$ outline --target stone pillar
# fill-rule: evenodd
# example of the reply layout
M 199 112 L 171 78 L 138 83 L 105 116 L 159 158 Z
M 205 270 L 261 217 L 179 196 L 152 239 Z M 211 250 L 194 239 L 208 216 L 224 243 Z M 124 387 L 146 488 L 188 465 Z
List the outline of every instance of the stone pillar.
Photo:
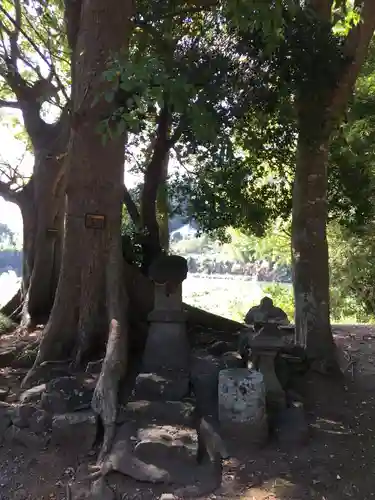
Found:
M 154 310 L 148 315 L 149 329 L 145 350 L 143 357 L 142 371 L 147 372 L 151 372 L 163 370 L 189 370 L 189 365 L 190 349 L 187 337 L 186 328 L 186 314 L 182 308 L 182 284 L 177 285 L 173 293 L 167 294 L 167 284 L 155 284 L 155 295 Z
M 265 325 L 258 335 L 249 340 L 249 346 L 252 352 L 252 360 L 255 366 L 263 375 L 266 389 L 267 401 L 271 406 L 278 408 L 284 408 L 286 405 L 285 393 L 277 377 L 275 370 L 275 358 L 279 350 L 285 345 L 285 341 L 280 335 L 277 326 L 271 324 Z
M 162 255 L 150 267 L 150 277 L 154 282 L 155 286 L 154 309 L 148 316 L 149 326 L 149 331 L 143 356 L 141 374 L 137 377 L 136 388 L 137 397 L 143 397 L 147 399 L 158 399 L 173 400 L 180 399 L 189 392 L 189 373 L 190 349 L 186 329 L 186 314 L 182 306 L 182 283 L 187 274 L 187 261 L 183 257 Z
M 220 426 L 227 443 L 234 441 L 243 443 L 245 439 L 247 444 L 263 444 L 268 436 L 268 427 L 266 411 L 266 401 L 265 386 L 262 373 L 255 370 L 249 370 L 245 368 L 232 368 L 220 371 L 218 388 L 219 414 Z
M 257 360 L 255 361 L 257 368 L 263 375 L 266 388 L 267 397 L 270 404 L 283 409 L 286 405 L 286 398 L 285 393 L 279 381 L 275 371 L 275 359 L 277 352 L 273 350 L 259 350 L 256 354 Z

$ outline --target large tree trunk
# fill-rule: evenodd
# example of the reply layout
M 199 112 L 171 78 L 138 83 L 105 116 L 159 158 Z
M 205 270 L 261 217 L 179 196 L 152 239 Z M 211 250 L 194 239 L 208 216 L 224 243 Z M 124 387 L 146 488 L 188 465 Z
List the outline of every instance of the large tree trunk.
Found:
M 23 242 L 22 255 L 23 259 L 22 264 L 22 280 L 21 284 L 22 296 L 23 298 L 26 294 L 30 284 L 30 280 L 34 262 L 34 258 L 36 215 L 36 209 L 34 203 L 34 190 L 33 185 L 34 183 L 33 178 L 25 187 L 21 193 L 19 207 L 21 211 L 23 226 Z
M 61 155 L 67 144 L 67 130 L 65 129 L 65 136 L 59 135 L 59 151 L 55 151 L 51 148 L 52 142 L 46 136 L 46 149 L 35 153 L 35 159 L 33 175 L 31 180 L 17 196 L 15 201 L 21 210 L 23 225 L 23 255 L 21 289 L 16 301 L 12 299 L 4 309 L 12 316 L 17 310 L 15 318 L 20 321 L 22 326 L 31 328 L 40 323 L 46 324 L 53 304 L 61 263 L 61 252 L 64 234 L 64 206 L 65 192 L 62 173 L 63 168 Z
M 21 207 L 24 227 L 23 260 L 23 271 L 22 286 L 24 303 L 21 322 L 23 326 L 32 327 L 39 323 L 45 323 L 48 319 L 53 303 L 60 267 L 61 253 L 64 231 L 64 208 L 65 191 L 61 176 L 62 167 L 61 150 L 57 152 L 48 150 L 36 153 L 31 196 L 23 197 Z M 62 146 L 67 146 L 66 140 Z
M 159 188 L 163 180 L 166 163 L 168 160 L 168 155 L 171 144 L 168 138 L 171 117 L 167 104 L 165 104 L 159 116 L 153 152 L 151 159 L 146 168 L 140 202 L 141 222 L 145 232 L 144 242 L 142 246 L 143 254 L 143 259 L 142 268 L 144 273 L 147 274 L 148 269 L 152 262 L 163 250 L 160 238 L 160 230 L 157 218 L 157 198 Z
M 292 245 L 293 277 L 295 304 L 295 319 L 297 339 L 300 344 L 307 346 L 307 350 L 310 357 L 316 359 L 324 359 L 329 361 L 334 359 L 334 346 L 330 323 L 329 287 L 328 248 L 326 229 L 328 211 L 327 202 L 327 183 L 328 139 L 317 140 L 304 134 L 303 129 L 303 124 L 300 124 L 300 134 L 298 139 L 296 169 L 293 194 Z
M 157 211 L 159 230 L 160 245 L 165 252 L 169 252 L 169 210 L 168 187 L 168 174 L 169 158 L 169 154 L 167 154 L 163 162 L 163 168 L 157 195 L 156 205 Z
M 302 345 L 306 345 L 309 357 L 328 367 L 336 365 L 334 344 L 330 325 L 328 248 L 326 235 L 327 211 L 327 169 L 328 153 L 332 132 L 340 123 L 355 85 L 358 74 L 365 59 L 375 28 L 375 2 L 371 0 L 362 0 L 357 5 L 361 20 L 352 25 L 345 40 L 341 41 L 341 51 L 347 63 L 341 62 L 341 67 L 334 79 L 330 76 L 314 89 L 308 90 L 305 82 L 301 91 L 297 92 L 296 103 L 299 135 L 297 149 L 297 158 L 293 198 L 292 243 L 293 279 L 296 311 L 295 316 L 297 339 Z M 331 23 L 333 3 L 328 1 L 312 0 L 310 5 L 319 19 L 327 25 Z
M 125 142 L 125 133 L 119 134 L 104 144 L 98 136 L 98 126 L 102 120 L 113 115 L 114 107 L 103 97 L 108 86 L 102 77 L 111 54 L 120 54 L 130 35 L 130 20 L 133 8 L 131 0 L 120 2 L 116 0 L 93 0 L 83 2 L 76 51 L 76 63 L 73 74 L 73 125 L 68 153 L 68 165 L 66 234 L 61 272 L 53 308 L 41 342 L 34 368 L 43 361 L 59 358 L 67 350 L 71 353 L 74 348 L 76 364 L 82 364 L 99 339 L 103 339 L 102 316 L 106 314 L 108 339 L 106 356 L 93 399 L 93 409 L 100 416 L 104 429 L 103 455 L 109 450 L 114 436 L 116 423 L 118 386 L 127 369 L 127 353 L 128 331 L 126 294 L 122 276 L 121 221 L 123 194 L 123 181 Z
M 122 335 L 125 342 L 127 337 L 126 310 L 122 280 L 115 278 L 123 275 L 120 231 L 123 194 L 123 175 L 125 134 L 109 140 L 105 145 L 97 133 L 98 124 L 113 113 L 113 106 L 104 99 L 103 95 L 106 85 L 102 78 L 109 56 L 122 50 L 130 30 L 129 21 L 132 7 L 130 2 L 117 2 L 113 0 L 95 0 L 83 3 L 80 28 L 77 43 L 77 61 L 73 75 L 73 127 L 68 151 L 67 209 L 65 225 L 65 238 L 61 271 L 53 308 L 41 342 L 36 365 L 44 361 L 69 357 L 74 353 L 77 363 L 83 362 L 97 342 L 105 339 L 109 322 Z M 89 213 L 101 217 L 103 226 L 96 228 L 90 227 Z M 121 366 L 126 367 L 126 352 Z M 107 328 L 103 326 L 103 314 Z M 99 100 L 93 105 L 94 100 L 99 96 Z

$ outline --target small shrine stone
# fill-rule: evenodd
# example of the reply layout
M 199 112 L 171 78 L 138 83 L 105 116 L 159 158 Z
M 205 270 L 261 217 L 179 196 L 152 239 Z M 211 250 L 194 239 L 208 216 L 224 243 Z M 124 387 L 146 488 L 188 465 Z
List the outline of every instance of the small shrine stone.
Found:
M 221 370 L 219 374 L 218 396 L 219 404 L 219 414 L 220 426 L 224 433 L 224 436 L 228 436 L 228 441 L 233 441 L 246 439 L 249 444 L 255 444 L 262 443 L 266 440 L 268 433 L 266 411 L 265 387 L 263 377 L 261 373 L 254 370 L 249 370 L 245 368 L 233 368 L 229 369 Z
M 187 270 L 187 261 L 183 257 L 163 255 L 156 259 L 150 268 L 150 277 L 154 282 L 154 308 L 148 316 L 149 324 L 149 331 L 143 357 L 141 373 L 158 375 L 164 377 L 166 372 L 171 380 L 179 378 L 184 382 L 181 387 L 185 387 L 185 381 L 189 374 L 190 349 L 186 329 L 186 313 L 183 309 L 182 296 L 182 281 L 186 278 Z M 149 384 L 149 377 L 145 375 L 144 377 L 140 376 L 137 386 L 137 393 L 141 385 Z M 173 384 L 165 384 L 171 388 L 177 385 Z M 177 392 L 173 390 L 176 394 L 180 392 L 180 387 Z

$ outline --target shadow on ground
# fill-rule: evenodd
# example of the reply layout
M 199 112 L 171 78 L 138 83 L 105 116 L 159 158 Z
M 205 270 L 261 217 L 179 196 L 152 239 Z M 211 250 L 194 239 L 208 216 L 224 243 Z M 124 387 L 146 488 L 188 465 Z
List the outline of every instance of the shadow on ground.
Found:
M 234 453 L 235 457 L 224 463 L 224 475 L 221 489 L 210 496 L 200 498 L 215 499 L 271 500 L 343 500 L 347 499 L 366 500 L 375 498 L 374 480 L 372 469 L 375 457 L 375 413 L 374 400 L 375 378 L 372 374 L 375 341 L 363 341 L 363 335 L 357 339 L 356 349 L 360 351 L 361 367 L 355 382 L 347 380 L 334 381 L 316 377 L 308 384 L 308 406 L 311 435 L 310 443 L 305 447 L 288 451 L 278 450 L 275 442 L 260 450 L 249 449 L 239 446 Z M 32 450 L 16 446 L 9 448 L 0 446 L 0 500 L 19 500 L 66 499 L 64 485 L 74 474 L 75 467 L 92 461 L 96 458 L 83 453 L 78 446 L 71 450 L 55 448 Z M 153 489 L 150 485 L 138 483 L 129 487 L 131 482 L 121 477 L 123 491 L 133 491 L 134 495 L 121 498 L 157 500 L 163 487 Z M 7 376 L 3 370 L 2 377 Z M 4 341 L 4 348 L 8 348 Z
M 375 456 L 375 439 L 374 434 L 375 414 L 373 390 L 362 376 L 355 383 L 346 381 L 328 381 L 324 378 L 315 378 L 309 383 L 309 397 L 311 438 L 308 446 L 286 452 L 277 449 L 275 443 L 262 450 L 251 454 L 245 450 L 238 450 L 236 463 L 225 465 L 225 477 L 222 494 L 218 494 L 215 498 L 238 498 L 256 500 L 303 500 L 307 499 L 332 500 L 342 500 L 346 498 L 354 498 L 358 500 L 370 499 L 375 497 L 372 466 Z

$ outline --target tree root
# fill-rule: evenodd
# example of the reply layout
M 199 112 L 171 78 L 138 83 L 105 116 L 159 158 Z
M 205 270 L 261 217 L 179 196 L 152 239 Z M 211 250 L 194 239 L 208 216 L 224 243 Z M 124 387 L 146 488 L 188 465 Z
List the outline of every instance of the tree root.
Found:
M 22 293 L 20 288 L 15 295 L 0 309 L 1 314 L 17 322 L 20 318 L 20 314 L 22 309 Z
M 28 372 L 22 381 L 20 385 L 21 389 L 24 389 L 29 385 L 30 381 L 34 378 L 37 371 L 38 366 L 35 361 L 33 366 Z
M 100 476 L 91 482 L 91 475 L 90 475 L 78 480 L 78 484 L 66 484 L 66 500 L 72 500 L 75 498 L 90 498 L 90 500 L 115 500 L 115 495 L 111 488 L 107 484 L 104 477 Z M 89 497 L 86 495 L 89 494 Z
M 110 325 L 110 329 L 105 358 L 103 362 L 101 371 L 94 393 L 92 401 L 92 408 L 96 414 L 100 417 L 104 430 L 104 435 L 102 447 L 99 457 L 99 462 L 101 462 L 110 450 L 115 436 L 117 414 L 118 408 L 118 386 L 121 379 L 125 372 L 126 360 L 126 355 L 125 340 L 119 326 L 118 322 L 113 319 Z
M 109 254 L 109 261 L 107 265 L 106 287 L 107 293 L 107 307 L 110 325 L 106 351 L 98 381 L 95 389 L 92 401 L 92 409 L 100 417 L 104 430 L 104 435 L 102 447 L 99 457 L 100 463 L 111 449 L 115 435 L 118 410 L 118 394 L 120 381 L 126 374 L 128 362 L 128 298 L 121 279 L 119 277 L 119 266 L 122 262 L 120 240 L 113 242 Z
M 129 424 L 125 423 L 118 430 L 113 443 L 113 447 L 107 455 L 95 465 L 90 467 L 91 472 L 86 479 L 94 481 L 104 477 L 112 471 L 116 471 L 141 482 L 158 483 L 167 483 L 171 481 L 168 472 L 153 465 L 144 462 L 133 455 L 132 446 L 132 433 Z

